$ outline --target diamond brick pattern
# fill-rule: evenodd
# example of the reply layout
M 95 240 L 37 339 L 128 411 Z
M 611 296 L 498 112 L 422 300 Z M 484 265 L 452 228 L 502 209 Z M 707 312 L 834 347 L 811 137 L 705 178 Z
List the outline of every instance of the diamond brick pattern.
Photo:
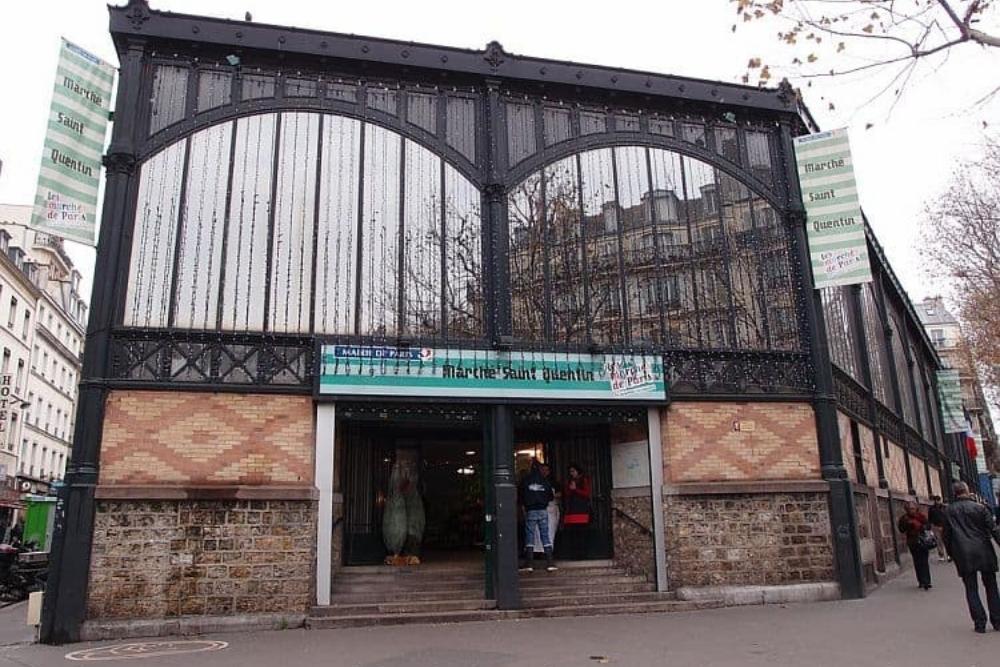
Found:
M 105 485 L 216 484 L 260 485 L 312 483 L 313 479 L 314 438 L 313 431 L 313 404 L 309 397 L 191 392 L 115 391 L 109 397 L 106 410 L 101 456 L 100 484 Z
M 664 480 L 675 483 L 686 482 L 819 479 L 820 471 L 814 412 L 810 405 L 802 403 L 762 403 L 677 402 L 661 413 L 661 425 L 664 442 Z M 735 430 L 738 421 L 741 430 Z

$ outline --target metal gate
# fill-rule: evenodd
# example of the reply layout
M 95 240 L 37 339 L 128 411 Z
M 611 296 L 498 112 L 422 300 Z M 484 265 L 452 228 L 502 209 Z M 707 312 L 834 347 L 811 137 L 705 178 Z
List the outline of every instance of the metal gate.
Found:
M 611 472 L 609 427 L 607 423 L 580 424 L 579 419 L 572 423 L 558 419 L 526 425 L 523 421 L 515 427 L 515 441 L 529 438 L 544 443 L 545 460 L 549 463 L 558 484 L 564 488 L 568 480 L 568 467 L 572 464 L 579 466 L 590 479 L 592 487 L 591 504 L 591 522 L 585 526 L 562 526 L 557 532 L 555 543 L 555 554 L 558 559 L 569 560 L 610 559 L 613 555 L 613 541 L 611 511 Z
M 348 423 L 345 444 L 343 488 L 345 508 L 344 519 L 344 565 L 377 564 L 383 562 L 386 552 L 382 538 L 382 523 L 385 500 L 394 451 L 391 440 L 377 437 L 378 431 L 367 428 L 358 423 Z

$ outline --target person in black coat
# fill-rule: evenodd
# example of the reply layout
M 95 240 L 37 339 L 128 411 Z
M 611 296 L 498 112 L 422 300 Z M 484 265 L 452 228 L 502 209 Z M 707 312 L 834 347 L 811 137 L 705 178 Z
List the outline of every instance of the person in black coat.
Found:
M 948 506 L 945 539 L 947 548 L 965 585 L 967 600 L 975 631 L 979 633 L 985 632 L 987 616 L 981 601 L 977 579 L 981 576 L 986 591 L 989 619 L 994 629 L 1000 630 L 1000 594 L 997 582 L 998 560 L 990 538 L 1000 544 L 1000 532 L 989 509 L 972 498 L 966 484 L 958 481 L 953 488 L 956 500 Z

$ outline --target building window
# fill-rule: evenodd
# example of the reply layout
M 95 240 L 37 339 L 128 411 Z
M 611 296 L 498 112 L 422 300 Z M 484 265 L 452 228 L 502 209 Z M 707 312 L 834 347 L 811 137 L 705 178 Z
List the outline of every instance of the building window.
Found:
M 8 318 L 8 328 L 12 329 L 15 325 L 17 308 L 18 303 L 16 297 L 11 297 L 10 302 L 10 308 Z
M 17 365 L 17 370 L 15 386 L 15 395 L 20 397 L 22 392 L 24 376 L 25 363 L 23 359 L 19 359 Z
M 26 311 L 24 314 L 22 330 L 22 338 L 27 341 L 30 325 L 30 313 Z
M 44 379 L 48 364 L 48 355 L 47 351 L 43 351 L 43 361 L 41 369 L 41 374 Z
M 5 375 L 9 372 L 11 357 L 11 352 L 9 348 L 4 348 L 3 355 L 2 366 L 0 366 L 0 373 Z
M 932 341 L 935 346 L 942 346 L 945 344 L 945 340 L 944 331 L 941 329 L 931 329 L 930 333 Z
M 39 348 L 36 344 L 33 349 L 32 360 L 32 370 L 37 370 L 37 365 L 39 353 Z

